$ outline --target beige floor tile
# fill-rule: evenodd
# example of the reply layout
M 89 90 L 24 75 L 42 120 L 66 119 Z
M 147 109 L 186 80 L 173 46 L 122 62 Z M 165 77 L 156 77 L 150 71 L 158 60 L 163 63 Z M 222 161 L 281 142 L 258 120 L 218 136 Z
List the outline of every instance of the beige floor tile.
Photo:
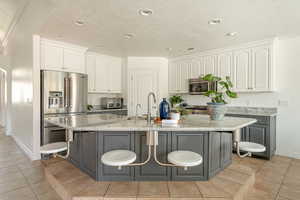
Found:
M 83 190 L 90 187 L 96 183 L 96 181 L 95 181 L 88 176 L 81 176 L 71 181 L 68 182 L 63 184 L 64 189 L 68 192 L 69 195 L 73 197 L 73 196 L 77 196 L 77 194 L 78 194 Z
M 163 197 L 169 197 L 168 185 L 167 182 L 156 181 L 152 181 L 150 182 L 139 182 L 138 189 L 138 197 L 158 197 L 162 198 Z
M 98 197 L 103 197 L 107 191 L 110 184 L 110 182 L 96 182 L 96 183 L 81 191 L 80 193 L 76 194 L 76 196 L 83 197 L 93 198 Z
M 252 169 L 244 165 L 238 164 L 232 163 L 234 164 L 232 164 L 226 169 L 229 169 L 235 171 L 239 171 L 237 172 L 243 173 L 248 175 L 252 175 L 254 172 Z
M 19 189 L 6 193 L 0 195 L 0 200 L 37 200 L 36 196 L 30 188 L 31 187 L 25 187 L 20 189 Z
M 221 188 L 216 185 L 215 185 L 210 181 L 200 181 L 196 183 L 200 192 L 203 196 L 203 197 L 210 198 L 229 198 L 232 196 L 227 192 L 225 191 Z
M 232 181 L 227 180 L 222 178 L 215 177 L 211 179 L 211 182 L 219 188 L 223 188 L 224 191 L 228 193 L 232 198 L 236 193 L 236 192 L 240 190 L 242 185 Z
M 19 172 L 19 171 L 18 167 L 14 166 L 10 166 L 12 167 L 2 168 L 0 170 L 0 176 L 3 175 L 10 173 L 14 173 Z
M 28 186 L 28 184 L 26 180 L 24 179 L 26 178 L 19 178 L 21 179 L 16 179 L 11 181 L 7 181 L 3 183 L 0 183 L 0 194 L 1 194 L 15 190 L 21 188 Z
M 43 181 L 32 184 L 31 183 L 31 187 L 35 194 L 40 195 L 53 191 L 53 189 L 49 183 L 45 180 Z
M 256 181 L 253 187 L 258 190 L 268 193 L 270 197 L 275 199 L 279 191 L 281 185 L 280 183 L 276 183 L 272 182 L 274 183 L 269 182 L 256 180 Z
M 71 182 L 76 179 L 80 177 L 87 177 L 88 175 L 80 171 L 79 169 L 75 168 L 71 170 L 62 170 L 55 174 L 54 175 L 54 176 L 57 180 L 63 184 L 66 183 Z
M 168 186 L 171 198 L 172 197 L 191 197 L 189 198 L 196 197 L 202 197 L 202 196 L 196 184 L 196 182 L 188 181 L 190 182 L 183 182 L 177 181 L 179 182 L 168 182 Z
M 283 197 L 287 198 L 291 200 L 299 200 L 300 198 L 300 190 L 293 190 L 293 189 L 286 186 L 282 185 L 279 192 L 279 195 Z
M 122 197 L 126 198 L 131 197 L 129 198 L 136 197 L 138 193 L 138 183 L 136 182 L 112 182 L 109 186 L 109 187 L 106 194 L 105 195 L 106 198 L 111 198 Z
M 292 163 L 291 164 L 295 166 L 299 166 L 300 168 L 300 159 L 292 159 Z
M 11 172 L 13 173 L 8 173 L 0 175 L 0 183 L 6 183 L 8 181 L 13 181 L 15 180 L 24 178 L 23 174 L 20 172 Z
M 62 200 L 57 193 L 53 190 L 51 191 L 47 191 L 49 192 L 42 194 L 36 196 L 38 196 L 38 200 Z
M 290 199 L 280 196 L 279 196 L 275 199 L 278 200 L 290 200 Z
M 245 183 L 248 179 L 251 176 L 243 173 L 237 172 L 239 171 L 234 171 L 230 169 L 225 169 L 225 170 L 219 173 L 218 176 L 218 177 L 228 180 L 241 184 L 245 184 Z
M 284 175 L 279 173 L 276 173 L 276 171 L 270 170 L 260 170 L 256 175 L 256 180 L 261 181 L 259 182 L 264 182 L 264 181 L 268 182 L 281 183 L 283 181 Z
M 274 198 L 268 193 L 261 190 L 255 189 L 251 189 L 253 190 L 250 190 L 245 200 L 274 200 Z

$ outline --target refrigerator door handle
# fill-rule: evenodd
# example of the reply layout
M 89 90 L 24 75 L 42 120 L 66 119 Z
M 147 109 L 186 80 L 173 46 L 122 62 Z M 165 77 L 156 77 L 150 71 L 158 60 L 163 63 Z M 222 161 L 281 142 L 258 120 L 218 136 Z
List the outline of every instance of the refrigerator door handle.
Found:
M 64 78 L 64 107 L 68 108 L 69 106 L 69 83 L 68 78 Z
M 69 89 L 69 97 L 68 102 L 69 100 L 68 104 L 71 109 L 73 105 L 72 104 L 72 100 L 70 99 L 73 99 L 73 90 L 72 92 L 73 88 L 73 83 L 72 78 L 69 78 L 69 87 L 68 85 Z

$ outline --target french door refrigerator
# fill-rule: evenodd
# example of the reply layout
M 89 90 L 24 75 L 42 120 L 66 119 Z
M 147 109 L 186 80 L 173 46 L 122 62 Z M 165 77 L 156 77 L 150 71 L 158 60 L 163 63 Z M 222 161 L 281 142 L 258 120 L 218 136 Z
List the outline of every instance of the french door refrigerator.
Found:
M 41 119 L 41 143 L 42 145 L 53 142 L 64 141 L 65 139 L 64 133 L 65 133 L 64 129 L 44 122 L 44 118 L 48 116 L 81 114 L 87 112 L 87 104 L 88 78 L 86 74 L 75 73 L 65 72 L 49 71 L 43 70 L 45 71 L 41 71 L 41 112 L 42 110 Z

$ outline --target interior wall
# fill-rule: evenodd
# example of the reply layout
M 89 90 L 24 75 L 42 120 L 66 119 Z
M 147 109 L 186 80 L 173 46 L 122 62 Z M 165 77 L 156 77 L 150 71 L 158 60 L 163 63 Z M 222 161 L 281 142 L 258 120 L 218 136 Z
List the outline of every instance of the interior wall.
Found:
M 33 100 L 33 87 L 39 87 L 39 85 L 33 85 L 33 35 L 39 31 L 43 24 L 42 24 L 49 16 L 54 6 L 53 1 L 47 1 L 31 0 L 24 10 L 24 12 L 20 18 L 14 30 L 8 40 L 7 53 L 10 58 L 11 80 L 11 114 L 10 118 L 11 124 L 11 132 L 13 137 L 18 144 L 31 159 L 36 159 L 33 144 L 34 137 L 39 137 L 39 130 L 33 130 L 33 123 L 34 125 L 33 114 L 35 108 Z
M 249 93 L 243 93 L 239 94 L 239 98 L 231 101 L 230 105 L 235 106 L 247 106 L 270 107 L 278 107 L 277 126 L 277 154 L 298 158 L 300 158 L 300 136 L 298 128 L 300 108 L 300 91 L 299 87 L 300 63 L 300 37 L 296 38 L 291 38 L 279 39 L 275 53 L 275 69 L 276 73 L 275 78 L 277 90 L 273 93 L 257 93 L 253 94 Z M 188 104 L 200 105 L 205 105 L 209 98 L 203 96 L 199 96 L 183 95 Z

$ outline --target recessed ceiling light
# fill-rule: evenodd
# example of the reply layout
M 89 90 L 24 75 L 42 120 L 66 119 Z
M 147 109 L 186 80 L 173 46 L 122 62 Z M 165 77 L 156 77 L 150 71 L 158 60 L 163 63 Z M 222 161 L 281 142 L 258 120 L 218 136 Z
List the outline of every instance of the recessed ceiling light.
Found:
M 129 34 L 124 34 L 124 38 L 127 39 L 131 39 L 133 36 L 133 34 L 131 34 L 127 33 Z
M 209 25 L 214 25 L 219 24 L 223 21 L 220 19 L 213 19 L 209 21 L 208 22 Z
M 230 33 L 226 33 L 226 36 L 232 37 L 237 35 L 239 33 L 235 32 L 228 32 Z
M 153 11 L 150 9 L 141 9 L 137 12 L 141 15 L 144 16 L 149 16 L 153 14 Z
M 188 51 L 192 51 L 196 48 L 191 47 L 186 50 Z
M 77 20 L 76 19 L 75 24 L 79 26 L 83 26 L 84 25 L 84 21 L 82 20 Z

